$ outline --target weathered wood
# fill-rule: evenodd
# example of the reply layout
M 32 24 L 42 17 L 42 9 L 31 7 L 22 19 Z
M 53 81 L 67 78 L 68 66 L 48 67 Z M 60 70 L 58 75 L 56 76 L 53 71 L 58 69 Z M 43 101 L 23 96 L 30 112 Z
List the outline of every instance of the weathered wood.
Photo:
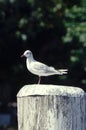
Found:
M 51 85 L 26 85 L 21 89 L 17 95 L 18 116 L 18 130 L 86 130 L 86 98 L 85 93 L 82 89 L 74 87 L 59 86 Z

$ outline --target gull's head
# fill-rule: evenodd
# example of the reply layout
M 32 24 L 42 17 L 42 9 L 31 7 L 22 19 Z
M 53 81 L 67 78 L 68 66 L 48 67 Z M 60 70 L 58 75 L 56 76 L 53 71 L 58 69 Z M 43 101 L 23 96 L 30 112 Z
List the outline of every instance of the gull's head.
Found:
M 32 52 L 30 50 L 26 50 L 21 57 L 31 58 L 32 56 Z

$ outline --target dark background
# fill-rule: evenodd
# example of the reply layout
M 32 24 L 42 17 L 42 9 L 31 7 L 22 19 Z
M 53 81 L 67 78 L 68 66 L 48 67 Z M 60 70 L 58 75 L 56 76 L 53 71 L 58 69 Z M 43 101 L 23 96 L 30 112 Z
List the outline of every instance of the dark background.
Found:
M 69 85 L 82 88 L 86 91 L 86 35 L 86 4 L 85 0 L 71 0 L 73 1 L 65 0 L 47 0 L 49 1 L 43 0 L 1 0 L 0 3 L 0 104 L 1 108 L 5 108 L 4 109 L 0 109 L 1 112 L 5 112 L 8 110 L 7 107 L 9 103 L 17 102 L 16 101 L 16 95 L 22 86 L 28 84 L 33 84 L 37 83 L 38 79 L 38 77 L 34 75 L 33 75 L 27 71 L 25 63 L 25 59 L 20 57 L 23 53 L 24 51 L 28 49 L 32 51 L 35 59 L 40 61 L 48 65 L 53 66 L 57 69 L 64 68 L 68 68 L 69 72 L 68 71 L 68 75 L 61 76 L 57 76 L 43 77 L 42 79 L 42 83 L 45 84 L 52 84 L 65 85 L 69 86 Z

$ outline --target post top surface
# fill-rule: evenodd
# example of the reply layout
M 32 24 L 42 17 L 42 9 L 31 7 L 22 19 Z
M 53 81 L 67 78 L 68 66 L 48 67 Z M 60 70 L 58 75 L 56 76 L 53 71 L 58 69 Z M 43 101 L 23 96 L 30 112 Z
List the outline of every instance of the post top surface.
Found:
M 69 86 L 54 85 L 45 85 L 39 84 L 41 85 L 35 84 L 31 85 L 26 85 L 20 89 L 20 90 L 17 95 L 17 97 L 33 96 L 40 95 L 40 96 L 45 95 L 53 95 L 62 96 L 77 97 L 83 96 L 85 94 L 84 90 L 81 89 L 81 88 Z

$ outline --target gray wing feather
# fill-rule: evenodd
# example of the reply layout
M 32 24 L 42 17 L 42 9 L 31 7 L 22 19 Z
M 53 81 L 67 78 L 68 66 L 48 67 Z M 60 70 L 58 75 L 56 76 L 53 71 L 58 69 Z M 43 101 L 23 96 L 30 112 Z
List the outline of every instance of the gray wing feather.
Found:
M 30 66 L 34 66 L 32 67 L 34 71 L 37 71 L 43 73 L 41 72 L 45 73 L 44 72 L 46 73 L 48 68 L 48 66 L 39 62 L 35 62 Z
M 40 62 L 34 62 L 30 65 L 32 66 L 31 69 L 32 67 L 34 71 L 40 73 L 46 73 L 50 74 L 48 73 L 52 74 L 56 74 L 60 75 L 65 74 L 67 73 L 67 69 L 65 69 L 55 70 L 55 68 L 51 66 L 48 66 Z

